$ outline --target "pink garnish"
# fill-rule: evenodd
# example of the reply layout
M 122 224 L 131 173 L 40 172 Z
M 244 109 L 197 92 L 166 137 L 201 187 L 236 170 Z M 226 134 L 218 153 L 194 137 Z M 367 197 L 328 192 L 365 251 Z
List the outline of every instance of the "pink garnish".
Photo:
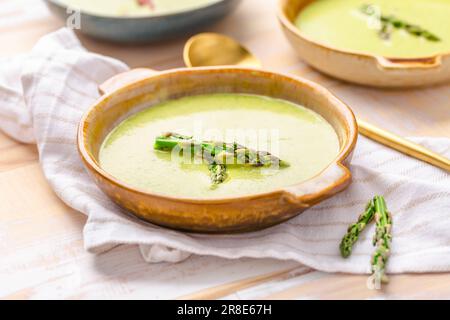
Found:
M 139 4 L 139 5 L 143 6 L 147 6 L 152 10 L 156 9 L 155 8 L 155 4 L 154 6 L 153 0 L 137 0 Z

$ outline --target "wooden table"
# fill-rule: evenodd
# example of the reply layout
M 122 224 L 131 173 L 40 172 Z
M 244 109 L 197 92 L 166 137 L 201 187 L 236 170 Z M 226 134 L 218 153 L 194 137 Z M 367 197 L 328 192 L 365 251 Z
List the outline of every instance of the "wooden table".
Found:
M 290 299 L 333 298 L 345 299 L 356 298 L 450 298 L 450 274 L 400 275 L 392 277 L 391 282 L 384 290 L 369 290 L 366 286 L 366 276 L 328 274 L 312 270 L 293 262 L 249 259 L 227 260 L 210 257 L 192 257 L 183 263 L 173 264 L 148 264 L 143 261 L 136 247 L 123 245 L 96 257 L 84 251 L 82 233 L 85 217 L 64 205 L 54 194 L 42 174 L 35 146 L 21 144 L 0 133 L 0 298 L 12 299 L 60 298 L 67 299 L 108 298 L 176 298 L 181 296 L 191 298 L 286 298 Z M 261 58 L 266 68 L 303 76 L 323 84 L 348 103 L 359 116 L 403 135 L 450 136 L 450 85 L 425 89 L 385 91 L 354 86 L 325 77 L 307 66 L 297 58 L 283 37 L 275 17 L 275 0 L 244 0 L 237 12 L 207 30 L 226 33 L 239 39 Z M 42 2 L 34 0 L 0 0 L 0 57 L 29 51 L 39 37 L 62 26 L 62 22 L 51 16 Z M 182 66 L 182 48 L 186 38 L 149 45 L 135 46 L 121 46 L 101 42 L 82 36 L 81 41 L 89 50 L 121 59 L 133 67 L 146 66 L 156 69 L 164 69 Z

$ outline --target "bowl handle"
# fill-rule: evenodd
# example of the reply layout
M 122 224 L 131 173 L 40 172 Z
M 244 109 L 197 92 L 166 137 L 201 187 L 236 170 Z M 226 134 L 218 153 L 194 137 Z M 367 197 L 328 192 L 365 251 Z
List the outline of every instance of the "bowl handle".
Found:
M 99 91 L 101 95 L 108 94 L 124 86 L 146 78 L 155 74 L 157 71 L 151 69 L 145 68 L 136 68 L 116 75 L 110 78 L 101 84 L 99 86 Z
M 415 69 L 432 69 L 437 68 L 441 66 L 442 62 L 441 56 L 433 56 L 435 57 L 419 58 L 396 58 L 376 57 L 377 63 L 378 63 L 378 67 L 384 70 L 392 70 Z
M 351 183 L 351 172 L 346 166 L 341 163 L 334 163 L 328 167 L 318 175 L 300 184 L 284 188 L 285 198 L 288 202 L 304 205 L 306 207 L 316 204 L 328 198 L 345 189 Z

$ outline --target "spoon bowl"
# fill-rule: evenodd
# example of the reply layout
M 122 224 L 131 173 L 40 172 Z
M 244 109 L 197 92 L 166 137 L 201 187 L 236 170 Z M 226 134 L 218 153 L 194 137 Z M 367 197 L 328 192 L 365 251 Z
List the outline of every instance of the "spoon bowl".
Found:
M 220 66 L 232 65 L 233 66 L 244 67 L 261 68 L 262 64 L 248 49 L 232 38 L 221 34 L 213 33 L 201 33 L 190 38 L 187 42 L 184 49 L 184 61 L 187 67 L 197 67 Z

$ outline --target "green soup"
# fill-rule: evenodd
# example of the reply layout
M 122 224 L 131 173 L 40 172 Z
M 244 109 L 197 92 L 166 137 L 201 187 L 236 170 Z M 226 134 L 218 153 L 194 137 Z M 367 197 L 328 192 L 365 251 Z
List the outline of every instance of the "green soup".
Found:
M 286 101 L 253 95 L 233 94 L 213 94 L 192 96 L 166 102 L 153 106 L 130 117 L 117 126 L 106 138 L 101 148 L 99 156 L 101 167 L 118 179 L 138 188 L 156 193 L 175 196 L 208 198 L 249 194 L 264 192 L 301 182 L 317 174 L 333 161 L 339 150 L 339 143 L 337 135 L 331 125 L 319 115 L 310 110 Z M 291 164 L 286 168 L 266 168 L 230 166 L 228 180 L 213 189 L 211 186 L 207 164 L 186 163 L 173 158 L 171 153 L 154 150 L 153 144 L 156 137 L 168 131 L 205 138 L 216 141 L 236 142 L 263 151 L 268 151 Z
M 59 0 L 63 3 L 72 7 L 81 9 L 82 10 L 93 14 L 113 16 L 133 16 L 159 14 L 192 9 L 205 5 L 205 4 L 217 2 L 219 0 L 149 0 L 145 1 L 131 0 Z
M 432 56 L 437 54 L 450 52 L 450 0 L 318 0 L 313 2 L 301 11 L 296 21 L 296 25 L 303 34 L 311 39 L 338 49 L 390 57 L 406 58 Z M 426 37 L 417 35 L 417 25 L 420 29 L 438 37 L 440 41 L 429 41 Z M 365 5 L 371 5 L 374 10 L 369 14 L 363 10 Z M 405 27 L 404 23 L 409 24 L 409 33 Z M 395 26 L 385 20 L 395 21 Z

